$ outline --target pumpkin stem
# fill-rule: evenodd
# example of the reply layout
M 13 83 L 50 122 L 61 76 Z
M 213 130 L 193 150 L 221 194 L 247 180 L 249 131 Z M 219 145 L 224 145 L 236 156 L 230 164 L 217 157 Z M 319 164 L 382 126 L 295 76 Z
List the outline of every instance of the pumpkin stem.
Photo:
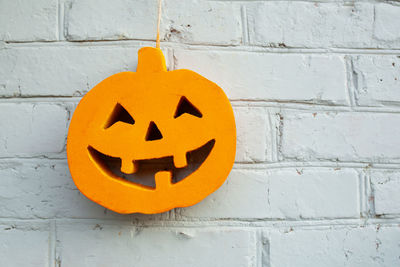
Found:
M 144 47 L 139 50 L 138 55 L 138 59 L 137 72 L 145 73 L 149 73 L 167 71 L 165 60 L 164 56 L 162 52 L 159 48 L 148 47 Z

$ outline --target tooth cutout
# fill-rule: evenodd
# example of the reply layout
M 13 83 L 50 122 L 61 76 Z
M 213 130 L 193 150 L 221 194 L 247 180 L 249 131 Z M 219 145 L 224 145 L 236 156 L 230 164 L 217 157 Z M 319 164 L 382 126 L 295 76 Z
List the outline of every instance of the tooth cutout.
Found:
M 157 190 L 161 190 L 166 189 L 171 186 L 172 172 L 170 171 L 160 171 L 155 174 L 156 191 Z
M 175 113 L 174 118 L 177 118 L 185 113 L 201 118 L 202 117 L 202 113 L 184 96 L 182 96 L 179 102 Z
M 174 155 L 173 159 L 175 167 L 178 168 L 183 168 L 187 166 L 187 162 L 186 153 L 179 153 L 176 155 Z
M 119 121 L 133 125 L 135 122 L 131 115 L 128 112 L 121 104 L 117 103 L 112 112 L 109 118 L 104 127 L 106 129 L 110 127 L 114 124 Z
M 148 128 L 145 140 L 148 141 L 152 141 L 162 139 L 163 137 L 161 133 L 156 124 L 152 121 L 151 121 Z
M 122 172 L 126 174 L 130 174 L 135 173 L 138 169 L 138 163 L 130 160 L 121 159 L 121 172 Z

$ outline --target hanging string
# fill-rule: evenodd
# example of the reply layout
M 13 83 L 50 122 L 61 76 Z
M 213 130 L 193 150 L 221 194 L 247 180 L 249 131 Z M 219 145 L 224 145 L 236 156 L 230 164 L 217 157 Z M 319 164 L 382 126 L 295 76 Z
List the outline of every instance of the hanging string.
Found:
M 161 14 L 162 4 L 162 0 L 158 0 L 158 14 L 157 29 L 156 46 L 156 48 L 160 48 L 160 30 Z

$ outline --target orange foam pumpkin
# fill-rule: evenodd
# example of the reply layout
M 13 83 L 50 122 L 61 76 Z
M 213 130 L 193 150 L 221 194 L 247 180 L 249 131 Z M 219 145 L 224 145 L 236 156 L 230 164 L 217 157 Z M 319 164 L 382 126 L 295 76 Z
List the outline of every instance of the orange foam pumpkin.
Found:
M 236 144 L 236 131 L 233 111 L 228 99 L 220 87 L 195 72 L 188 70 L 167 71 L 164 56 L 159 48 L 140 48 L 137 72 L 122 72 L 107 78 L 97 85 L 82 98 L 73 115 L 68 133 L 67 152 L 70 171 L 75 184 L 83 194 L 100 205 L 119 213 L 159 213 L 178 207 L 187 207 L 197 203 L 213 192 L 224 183 L 234 163 Z M 163 169 L 156 169 L 153 178 L 156 186 L 151 186 L 129 180 L 125 177 L 134 174 L 145 168 L 157 166 L 157 160 L 172 161 L 172 167 Z M 202 154 L 195 167 L 191 166 L 191 156 L 198 153 Z M 174 177 L 177 172 L 182 170 L 185 175 L 179 181 Z

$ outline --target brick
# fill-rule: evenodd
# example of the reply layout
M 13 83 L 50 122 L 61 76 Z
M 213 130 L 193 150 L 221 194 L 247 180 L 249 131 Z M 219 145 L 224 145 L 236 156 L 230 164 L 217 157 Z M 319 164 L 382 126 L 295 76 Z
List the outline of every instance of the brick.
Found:
M 371 47 L 390 48 L 398 48 L 400 44 L 400 32 L 399 27 L 400 19 L 398 15 L 400 7 L 385 3 L 374 4 L 370 3 L 322 3 L 282 1 L 278 2 L 262 2 L 248 5 L 247 10 L 249 28 L 250 44 L 277 47 L 332 47 L 367 48 Z
M 400 171 L 396 170 L 372 170 L 371 173 L 371 186 L 372 188 L 375 206 L 375 213 L 378 215 L 383 215 L 400 214 L 400 194 L 399 196 L 400 188 Z
M 136 71 L 138 47 L 103 47 L 99 46 L 91 47 L 77 47 L 73 46 L 61 47 L 56 47 L 44 46 L 46 47 L 13 48 L 0 50 L 0 61 L 5 66 L 14 66 L 6 68 L 0 68 L 0 96 L 78 96 L 82 95 L 104 79 L 113 74 L 123 71 Z
M 400 127 L 393 127 L 400 124 L 400 114 L 382 113 L 377 113 L 345 112 L 339 113 L 335 112 L 293 113 L 288 112 L 287 114 L 283 114 L 283 122 L 281 144 L 280 150 L 283 158 L 299 160 L 324 160 L 368 162 L 399 162 L 400 156 L 400 151 L 392 148 L 400 146 L 400 139 L 396 137 L 400 136 Z
M 345 218 L 358 218 L 360 213 L 359 208 L 358 175 L 356 171 L 348 169 L 298 168 L 296 169 L 272 169 L 267 171 L 268 183 L 268 198 L 269 216 L 273 218 L 284 219 Z
M 374 19 L 375 17 L 374 29 L 373 34 L 374 32 L 374 37 L 385 43 L 380 47 L 388 46 L 399 47 L 400 39 L 400 15 L 399 17 L 400 7 L 397 5 L 392 5 L 384 3 L 380 3 L 375 6 L 375 13 Z
M 400 57 L 391 55 L 362 55 L 353 57 L 352 61 L 353 69 L 353 78 L 355 82 L 355 88 L 357 103 L 363 106 L 372 106 L 393 105 L 400 102 L 400 93 L 398 89 L 400 85 Z
M 241 170 L 233 169 L 224 185 L 215 192 L 199 203 L 194 206 L 178 210 L 177 213 L 184 217 L 195 218 L 266 218 L 270 216 L 267 204 L 268 202 L 268 186 L 265 173 L 263 171 L 249 170 Z
M 42 155 L 54 153 L 56 154 L 62 152 L 64 148 L 67 131 L 67 124 L 68 114 L 66 109 L 60 105 L 49 103 L 22 103 L 18 104 L 12 103 L 4 103 L 0 105 L 0 136 L 0 157 L 15 156 L 29 156 Z
M 248 4 L 246 10 L 248 21 L 250 44 L 274 47 L 305 47 L 309 48 L 332 47 L 357 48 L 398 48 L 400 44 L 400 32 L 399 27 L 400 19 L 398 15 L 400 7 L 386 3 L 380 3 L 376 4 L 363 2 L 347 3 L 322 3 L 294 1 L 262 2 Z
M 57 2 L 56 0 L 37 0 L 33 1 L 27 0 L 14 0 L 10 1 L 0 1 L 0 40 L 12 42 L 33 41 L 52 41 L 58 39 Z
M 108 225 L 104 224 L 96 225 L 59 225 L 57 235 L 59 243 L 58 255 L 63 266 L 79 266 L 83 262 L 90 266 L 124 266 L 131 262 L 136 266 L 233 266 L 252 266 L 255 256 L 255 246 L 254 233 L 247 230 L 183 228 L 137 228 L 131 225 Z
M 76 187 L 69 173 L 66 160 L 56 160 L 50 161 L 40 160 L 33 161 L 7 162 L 0 162 L 0 194 L 3 198 L 0 207 L 0 217 L 7 218 L 76 218 L 105 219 L 109 218 L 116 219 L 132 219 L 132 216 L 120 215 L 108 210 L 84 197 Z
M 49 237 L 48 225 L 44 223 L 2 223 L 0 225 L 0 238 L 1 242 L 0 257 L 0 266 L 32 266 L 30 267 L 39 266 L 48 266 L 49 260 L 49 247 L 48 243 Z
M 280 2 L 263 2 L 248 6 L 247 12 L 249 27 L 250 43 L 258 45 L 269 46 L 310 47 L 370 47 L 372 44 L 371 34 L 373 30 L 373 5 L 368 3 L 357 3 L 350 5 L 339 3 L 317 3 L 303 2 L 284 1 Z
M 101 40 L 140 39 L 145 39 L 150 40 L 155 38 L 157 6 L 157 0 L 146 0 L 134 1 L 124 0 L 116 0 L 111 2 L 106 0 L 84 0 L 82 1 L 69 1 L 65 4 L 66 20 L 66 38 L 69 40 Z
M 206 44 L 231 45 L 239 45 L 242 41 L 242 32 L 240 7 L 234 3 L 230 2 L 222 3 L 224 2 L 202 1 L 189 0 L 184 1 L 178 0 L 169 0 L 165 2 L 164 16 L 161 23 L 163 30 L 162 35 L 164 36 L 164 40 L 169 41 L 183 43 Z
M 267 116 L 268 116 L 263 108 L 253 108 L 235 107 L 235 117 L 237 133 L 237 138 L 236 161 L 239 162 L 261 162 L 266 160 L 266 149 L 270 150 L 272 145 L 269 133 L 273 130 L 272 129 L 267 120 Z
M 242 99 L 295 102 L 345 104 L 348 104 L 348 95 L 346 91 L 346 77 L 344 60 L 343 56 L 331 55 L 271 54 L 267 53 L 249 52 L 174 50 L 176 69 L 185 68 L 193 70 L 201 74 L 220 85 L 225 91 L 230 99 Z
M 377 227 L 368 226 L 366 227 L 352 227 L 336 228 L 326 227 L 318 229 L 300 229 L 292 228 L 287 231 L 274 231 L 270 237 L 270 260 L 271 266 L 294 266 L 301 267 L 316 263 L 320 266 L 332 267 L 337 266 L 352 266 L 356 267 L 373 266 L 398 266 L 400 263 L 400 253 L 398 249 L 393 249 L 400 245 L 400 227 L 381 226 Z
M 157 1 L 139 1 L 119 0 L 111 2 L 104 0 L 86 0 L 66 3 L 67 17 L 67 40 L 115 40 L 128 39 L 155 40 L 156 36 L 157 8 Z M 241 17 L 239 5 L 228 3 L 219 3 L 203 1 L 190 1 L 170 0 L 163 4 L 163 15 L 161 23 L 161 38 L 165 41 L 176 41 L 186 43 L 219 44 L 239 44 L 242 38 Z M 114 15 L 118 13 L 118 20 Z

